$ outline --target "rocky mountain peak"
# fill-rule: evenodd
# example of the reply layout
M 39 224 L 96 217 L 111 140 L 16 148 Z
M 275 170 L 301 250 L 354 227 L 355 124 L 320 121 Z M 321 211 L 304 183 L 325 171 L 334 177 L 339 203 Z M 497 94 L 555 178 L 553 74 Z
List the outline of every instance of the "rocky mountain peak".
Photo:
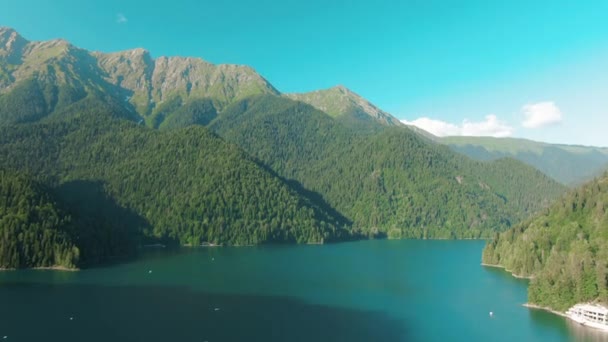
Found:
M 303 93 L 286 94 L 287 97 L 307 103 L 318 109 L 336 117 L 347 115 L 358 117 L 370 117 L 377 122 L 389 126 L 397 125 L 401 126 L 402 124 L 399 120 L 376 106 L 348 88 L 342 85 L 338 85 L 327 89 Z
M 0 27 L 0 57 L 4 57 L 10 59 L 15 57 L 23 48 L 28 42 L 17 32 L 13 29 L 8 27 Z M 9 60 L 9 63 L 14 63 L 17 61 Z

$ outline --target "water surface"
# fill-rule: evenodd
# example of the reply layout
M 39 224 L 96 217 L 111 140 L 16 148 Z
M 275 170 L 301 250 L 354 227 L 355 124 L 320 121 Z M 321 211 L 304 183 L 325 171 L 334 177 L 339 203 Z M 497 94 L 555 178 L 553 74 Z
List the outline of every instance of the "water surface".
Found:
M 0 338 L 6 336 L 8 341 L 343 341 L 608 341 L 607 334 L 581 328 L 560 317 L 544 312 L 525 308 L 527 282 L 510 276 L 502 270 L 479 266 L 484 241 L 398 241 L 382 240 L 315 246 L 279 246 L 232 248 L 185 248 L 178 251 L 152 250 L 134 262 L 76 272 L 32 271 L 0 272 Z

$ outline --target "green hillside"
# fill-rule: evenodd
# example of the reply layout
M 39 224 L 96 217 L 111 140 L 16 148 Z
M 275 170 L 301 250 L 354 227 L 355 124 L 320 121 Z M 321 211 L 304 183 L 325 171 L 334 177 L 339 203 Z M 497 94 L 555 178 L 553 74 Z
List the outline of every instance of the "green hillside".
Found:
M 409 130 L 400 127 L 371 132 L 352 130 L 326 114 L 303 103 L 274 96 L 258 96 L 235 104 L 227 108 L 209 127 L 226 139 L 237 144 L 285 178 L 295 180 L 307 188 L 321 195 L 327 202 L 355 223 L 356 228 L 368 234 L 388 234 L 392 236 L 411 237 L 459 238 L 487 236 L 492 231 L 506 229 L 513 223 L 542 208 L 563 191 L 562 187 L 532 168 L 513 160 L 504 160 L 493 163 L 476 162 L 452 152 L 446 147 L 435 144 Z
M 529 287 L 529 302 L 563 311 L 577 302 L 599 301 L 608 304 L 608 173 L 603 176 L 572 191 L 555 203 L 550 208 L 503 233 L 496 235 L 494 239 L 488 243 L 483 253 L 484 263 L 502 266 L 517 275 L 533 277 Z
M 71 218 L 59 209 L 49 193 L 48 189 L 20 174 L 0 170 L 0 268 L 43 267 L 61 266 L 66 267 L 74 267 L 79 261 L 79 250 L 75 245 L 69 232 L 71 222 Z
M 66 203 L 79 207 L 84 199 L 106 196 L 119 208 L 129 214 L 135 224 L 130 226 L 152 241 L 197 245 L 205 241 L 217 244 L 255 244 L 273 242 L 319 242 L 345 238 L 349 235 L 341 229 L 349 223 L 321 201 L 313 201 L 300 189 L 292 187 L 252 160 L 237 147 L 226 143 L 203 127 L 197 126 L 162 133 L 106 114 L 107 105 L 92 99 L 82 107 L 74 106 L 75 113 L 64 113 L 68 120 L 50 120 L 46 123 L 12 126 L 0 128 L 0 165 L 8 169 L 25 171 L 57 188 Z M 102 210 L 94 208 L 76 208 L 77 211 Z

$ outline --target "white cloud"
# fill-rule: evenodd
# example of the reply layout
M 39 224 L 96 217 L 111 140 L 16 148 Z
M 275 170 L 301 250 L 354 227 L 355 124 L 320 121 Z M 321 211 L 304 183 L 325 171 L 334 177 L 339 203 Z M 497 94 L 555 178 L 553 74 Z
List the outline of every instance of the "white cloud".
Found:
M 512 136 L 513 128 L 508 125 L 504 122 L 499 120 L 497 116 L 493 114 L 485 116 L 485 120 L 477 122 L 472 122 L 466 119 L 459 125 L 439 120 L 432 119 L 427 117 L 422 117 L 412 121 L 402 120 L 402 122 L 409 125 L 413 125 L 429 132 L 434 135 L 442 137 L 445 136 L 481 136 L 504 137 Z
M 441 136 L 460 135 L 461 131 L 459 127 L 453 124 L 444 121 L 432 119 L 427 117 L 422 117 L 412 121 L 402 120 L 401 122 L 408 125 L 412 125 L 422 129 L 432 134 L 437 136 Z
M 129 21 L 123 13 L 118 13 L 116 16 L 116 22 L 119 24 L 127 23 Z
M 522 110 L 525 116 L 522 126 L 526 128 L 538 128 L 549 125 L 559 123 L 562 119 L 562 115 L 561 111 L 554 102 L 548 101 L 531 104 L 527 104 L 522 107 Z

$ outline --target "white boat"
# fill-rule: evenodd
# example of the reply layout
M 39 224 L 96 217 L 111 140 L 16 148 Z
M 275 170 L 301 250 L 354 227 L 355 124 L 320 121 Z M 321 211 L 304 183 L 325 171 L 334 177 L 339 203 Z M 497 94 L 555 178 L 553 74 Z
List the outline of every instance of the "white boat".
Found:
M 567 317 L 580 324 L 586 326 L 607 331 L 608 331 L 608 308 L 600 305 L 586 303 L 588 304 L 576 304 L 566 312 Z

